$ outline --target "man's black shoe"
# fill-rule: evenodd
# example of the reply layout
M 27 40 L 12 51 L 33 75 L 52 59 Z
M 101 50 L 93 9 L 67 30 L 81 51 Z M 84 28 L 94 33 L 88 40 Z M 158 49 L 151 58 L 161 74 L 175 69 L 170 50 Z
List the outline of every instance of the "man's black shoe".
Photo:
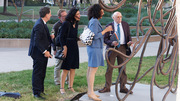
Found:
M 108 88 L 104 87 L 103 89 L 99 90 L 99 94 L 100 93 L 110 92 L 110 88 Z
M 120 89 L 121 94 L 122 93 L 126 93 L 126 94 L 130 91 L 126 88 L 122 89 Z M 133 94 L 133 92 L 131 90 L 129 94 Z
M 34 99 L 35 98 L 42 100 L 45 100 L 45 97 L 43 97 L 37 94 L 38 95 L 34 95 Z

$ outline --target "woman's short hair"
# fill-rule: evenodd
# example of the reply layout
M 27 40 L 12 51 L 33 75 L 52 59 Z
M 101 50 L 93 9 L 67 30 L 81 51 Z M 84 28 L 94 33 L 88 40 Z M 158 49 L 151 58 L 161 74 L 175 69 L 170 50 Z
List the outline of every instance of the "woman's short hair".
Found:
M 99 19 L 101 16 L 101 11 L 102 9 L 100 5 L 99 4 L 95 4 L 89 8 L 88 13 L 88 19 L 90 20 L 92 17 L 95 18 Z
M 46 14 L 49 14 L 50 12 L 50 8 L 46 6 L 41 8 L 40 9 L 39 14 L 41 18 L 42 16 L 42 18 L 46 16 Z
M 77 8 L 73 8 L 71 9 L 70 10 L 67 15 L 66 17 L 66 21 L 71 21 L 69 22 L 75 23 L 76 21 L 76 19 L 74 18 L 78 10 L 79 12 L 79 9 Z

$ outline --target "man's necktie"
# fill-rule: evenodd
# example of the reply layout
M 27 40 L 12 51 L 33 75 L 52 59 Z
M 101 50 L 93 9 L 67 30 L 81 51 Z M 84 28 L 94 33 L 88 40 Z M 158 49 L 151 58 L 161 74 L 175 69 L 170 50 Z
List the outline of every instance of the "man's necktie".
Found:
M 119 40 L 119 44 L 117 45 L 118 49 L 120 46 L 120 26 L 119 25 L 121 24 L 118 24 L 117 27 L 117 33 Z

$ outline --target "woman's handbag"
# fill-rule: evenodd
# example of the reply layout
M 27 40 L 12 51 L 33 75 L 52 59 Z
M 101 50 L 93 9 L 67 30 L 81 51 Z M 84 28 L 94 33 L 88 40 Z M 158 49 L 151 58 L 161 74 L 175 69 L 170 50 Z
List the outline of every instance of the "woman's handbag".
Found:
M 92 43 L 92 41 L 95 35 L 87 26 L 85 26 L 83 32 L 80 36 L 80 38 L 83 44 L 87 45 L 91 45 Z
M 65 57 L 63 57 L 64 55 L 62 51 L 64 50 L 57 50 L 55 57 L 56 58 L 61 60 L 65 60 Z

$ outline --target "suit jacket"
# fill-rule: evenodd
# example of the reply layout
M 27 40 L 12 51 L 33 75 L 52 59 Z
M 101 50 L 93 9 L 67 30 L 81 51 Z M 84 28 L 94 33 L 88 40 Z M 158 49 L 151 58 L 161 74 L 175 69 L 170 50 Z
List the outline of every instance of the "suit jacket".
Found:
M 46 26 L 41 18 L 37 20 L 32 30 L 30 43 L 28 55 L 34 57 L 44 57 L 44 56 L 43 52 L 46 51 L 44 50 L 51 51 L 51 44 L 52 42 L 48 28 Z
M 128 23 L 123 21 L 121 23 L 123 28 L 125 40 L 125 45 L 128 53 L 130 50 L 130 49 L 127 44 L 129 41 L 132 41 L 130 33 L 130 29 Z M 111 23 L 106 26 L 106 27 L 111 25 L 113 29 L 113 32 L 112 30 L 110 35 L 110 32 L 105 33 L 104 38 L 104 43 L 108 46 L 105 48 L 112 48 L 115 46 L 112 46 L 112 42 L 114 42 L 110 40 L 110 38 L 112 35 L 113 33 L 114 35 L 114 29 L 115 31 L 114 26 L 114 22 Z M 129 52 L 128 54 L 130 54 Z
M 103 48 L 103 36 L 101 32 L 103 31 L 103 29 L 98 19 L 95 18 L 91 18 L 89 22 L 88 27 L 92 32 L 94 32 L 95 35 L 93 41 L 92 40 L 92 45 L 88 46 L 90 47 Z

